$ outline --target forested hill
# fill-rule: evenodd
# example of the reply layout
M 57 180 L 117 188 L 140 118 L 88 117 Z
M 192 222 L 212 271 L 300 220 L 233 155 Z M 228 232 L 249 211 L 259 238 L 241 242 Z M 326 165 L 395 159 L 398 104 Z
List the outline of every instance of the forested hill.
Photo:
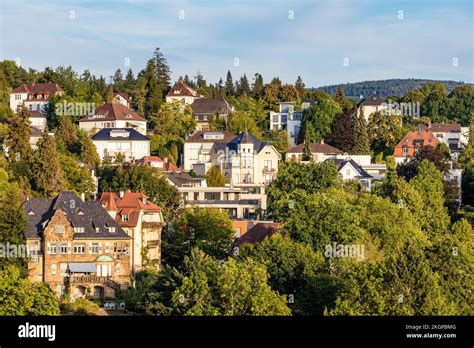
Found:
M 390 79 L 386 80 L 367 81 L 325 86 L 314 88 L 316 90 L 322 90 L 330 94 L 335 94 L 338 88 L 342 87 L 346 96 L 359 99 L 362 94 L 365 98 L 366 97 L 375 93 L 384 97 L 391 96 L 401 96 L 408 92 L 408 91 L 421 88 L 427 82 L 438 82 L 445 85 L 449 93 L 457 86 L 464 84 L 464 82 L 418 79 L 417 79 Z

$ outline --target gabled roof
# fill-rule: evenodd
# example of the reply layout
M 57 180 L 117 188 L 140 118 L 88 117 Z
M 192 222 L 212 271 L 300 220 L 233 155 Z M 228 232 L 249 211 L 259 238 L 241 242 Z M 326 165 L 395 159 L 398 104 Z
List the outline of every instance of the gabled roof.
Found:
M 365 99 L 360 103 L 359 102 L 359 106 L 378 106 L 386 102 L 386 100 L 380 96 L 377 95 L 373 95 Z
M 349 158 L 350 159 L 328 159 L 325 161 L 333 161 L 338 169 L 339 172 L 342 172 L 345 166 L 350 164 L 358 173 L 358 178 L 371 178 L 373 177 L 369 174 L 360 166 L 353 160 Z
M 23 84 L 13 89 L 12 93 L 18 93 L 41 94 L 50 94 L 52 95 L 59 92 L 64 92 L 64 91 L 58 84 L 52 83 L 36 83 L 34 82 L 30 84 Z
M 185 172 L 168 172 L 170 173 L 165 173 L 168 179 L 177 187 L 182 187 L 189 186 L 186 184 L 197 182 L 201 182 L 205 180 L 204 178 L 199 178 L 193 177 L 187 173 Z
M 245 243 L 254 244 L 262 242 L 266 238 L 271 236 L 277 232 L 280 224 L 272 222 L 258 222 L 252 227 L 241 237 L 236 240 L 233 247 L 238 247 Z
M 428 130 L 432 132 L 447 133 L 461 133 L 461 125 L 459 124 L 423 124 L 421 125 L 420 126 L 420 130 L 424 130 L 424 131 Z
M 120 96 L 127 100 L 131 99 L 130 98 L 130 95 L 128 93 L 122 92 L 114 92 L 113 95 L 113 97 L 118 96 Z
M 180 77 L 176 83 L 173 86 L 166 96 L 169 97 L 187 97 L 185 96 L 194 97 L 200 97 L 197 92 L 184 82 L 184 80 Z
M 227 131 L 215 132 L 203 131 L 199 131 L 188 137 L 185 141 L 185 143 L 226 143 L 233 139 L 235 135 Z M 221 135 L 221 137 L 216 137 L 206 138 L 207 135 Z
M 138 141 L 149 141 L 150 139 L 146 136 L 140 133 L 132 128 L 104 128 L 92 136 L 93 141 L 127 140 Z
M 94 115 L 89 115 L 85 116 L 79 120 L 79 122 L 98 121 L 113 121 L 117 120 L 138 121 L 146 121 L 146 119 L 124 105 L 119 103 L 104 103 L 96 109 Z
M 312 143 L 309 145 L 311 153 L 321 153 L 329 155 L 337 154 L 341 154 L 344 152 L 340 150 L 327 144 L 316 143 Z M 288 150 L 287 153 L 303 153 L 304 151 L 304 144 L 300 144 Z
M 59 210 L 63 212 L 73 227 L 83 227 L 85 232 L 81 233 L 74 233 L 74 239 L 130 239 L 126 233 L 102 207 L 97 201 L 82 201 L 74 192 L 62 192 L 53 199 L 43 198 L 35 198 L 27 200 L 24 205 L 23 209 L 27 217 L 27 224 L 26 239 L 39 239 L 52 216 Z M 109 232 L 108 227 L 115 227 L 115 232 Z M 100 229 L 96 233 L 96 228 Z
M 254 149 L 258 154 L 265 146 L 269 145 L 269 143 L 258 139 L 251 134 L 245 131 L 246 132 L 242 132 L 227 143 L 218 143 L 214 145 L 214 151 L 223 150 L 227 147 L 231 151 L 238 151 L 238 145 L 244 143 L 250 143 L 254 145 Z
M 413 156 L 416 149 L 425 146 L 429 146 L 436 147 L 439 142 L 433 132 L 429 131 L 422 131 L 412 131 L 408 132 L 405 136 L 395 147 L 394 156 L 397 157 L 403 157 L 403 149 L 405 146 L 408 150 L 408 156 Z
M 121 199 L 119 194 L 112 192 L 103 192 L 101 197 L 99 200 L 100 204 L 108 211 L 113 211 L 117 212 L 115 219 L 117 223 L 124 227 L 133 227 L 137 226 L 141 211 L 148 213 L 159 213 L 162 209 L 150 200 L 146 195 L 140 192 L 125 192 Z M 122 216 L 124 215 L 128 215 L 128 221 L 123 221 Z
M 152 163 L 161 163 L 163 167 L 153 167 L 159 170 L 168 171 L 180 171 L 180 169 L 174 164 L 168 161 L 166 161 L 162 159 L 158 156 L 144 156 L 144 157 L 136 161 L 136 165 L 139 166 L 151 166 Z
M 195 115 L 213 115 L 217 114 L 222 115 L 228 115 L 232 112 L 232 108 L 226 100 L 222 99 L 197 99 L 190 105 L 194 116 Z

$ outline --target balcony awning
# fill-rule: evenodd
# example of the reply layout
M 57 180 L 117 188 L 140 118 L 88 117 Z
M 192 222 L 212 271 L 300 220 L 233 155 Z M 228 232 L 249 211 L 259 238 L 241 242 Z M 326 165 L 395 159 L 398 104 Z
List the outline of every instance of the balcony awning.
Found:
M 68 267 L 70 272 L 73 273 L 95 273 L 96 271 L 96 267 L 95 263 L 69 263 Z

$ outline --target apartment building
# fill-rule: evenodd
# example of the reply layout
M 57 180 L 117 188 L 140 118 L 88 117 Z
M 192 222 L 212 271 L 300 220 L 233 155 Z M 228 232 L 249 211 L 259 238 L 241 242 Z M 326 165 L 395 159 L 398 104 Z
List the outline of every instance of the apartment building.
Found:
M 301 108 L 297 110 L 294 102 L 283 102 L 279 103 L 279 112 L 270 111 L 270 130 L 286 130 L 290 141 L 290 146 L 294 146 L 297 145 L 297 139 L 300 128 L 303 115 L 305 109 L 309 108 L 309 107 L 315 103 L 312 101 L 303 101 L 301 104 Z
M 92 140 L 101 161 L 108 157 L 113 163 L 121 154 L 125 162 L 132 162 L 134 161 L 150 155 L 150 139 L 132 128 L 104 128 L 92 136 Z

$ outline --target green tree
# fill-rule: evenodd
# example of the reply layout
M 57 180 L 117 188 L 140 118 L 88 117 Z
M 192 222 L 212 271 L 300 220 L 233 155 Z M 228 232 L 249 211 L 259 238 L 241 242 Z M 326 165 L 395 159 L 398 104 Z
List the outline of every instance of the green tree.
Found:
M 257 72 L 254 76 L 254 82 L 252 86 L 252 97 L 256 99 L 257 99 L 261 98 L 263 94 L 263 90 L 264 86 L 263 79 L 262 75 L 258 73 Z
M 145 83 L 144 88 L 145 92 L 144 99 L 144 115 L 147 120 L 151 120 L 159 111 L 163 96 L 157 77 L 156 63 L 153 59 L 148 61 L 145 70 L 141 72 L 143 78 Z M 152 128 L 154 126 L 152 123 Z
M 29 162 L 31 159 L 31 148 L 29 144 L 30 135 L 29 120 L 29 111 L 23 106 L 7 120 L 7 131 L 4 144 L 8 152 L 9 163 L 16 177 L 29 175 Z
M 91 168 L 96 168 L 100 161 L 97 150 L 89 134 L 83 131 L 80 135 L 80 154 L 79 156 L 80 160 Z
M 337 148 L 344 152 L 352 153 L 355 144 L 354 123 L 354 115 L 357 111 L 353 109 L 348 111 L 341 113 L 336 116 L 334 121 L 331 127 L 331 132 L 326 139 L 326 143 Z
M 200 250 L 193 250 L 191 257 L 187 257 L 185 261 L 186 275 L 183 279 L 181 286 L 177 288 L 173 294 L 173 303 L 179 313 L 186 315 L 211 315 L 246 316 L 291 315 L 291 310 L 287 307 L 285 297 L 272 290 L 268 283 L 268 275 L 265 268 L 251 259 L 247 259 L 237 263 L 235 259 L 230 259 L 222 265 L 218 265 L 216 261 Z
M 214 165 L 209 170 L 206 175 L 206 180 L 208 188 L 209 187 L 224 187 L 226 182 L 225 178 L 222 174 L 218 166 Z
M 379 112 L 375 112 L 370 115 L 369 119 L 368 128 L 370 135 L 371 147 L 376 153 L 386 151 L 391 152 L 397 143 L 400 141 L 404 134 L 402 127 L 402 120 L 400 116 L 396 115 L 390 115 Z
M 61 116 L 59 120 L 59 126 L 57 131 L 55 135 L 55 138 L 60 147 L 62 147 L 66 150 L 72 153 L 77 153 L 78 151 L 79 140 L 76 129 L 74 125 L 69 116 Z
M 173 266 L 180 266 L 184 256 L 189 255 L 194 247 L 197 247 L 213 257 L 221 259 L 225 257 L 228 253 L 232 239 L 235 233 L 231 221 L 226 213 L 213 208 L 194 208 L 184 210 L 180 217 L 174 222 L 171 229 L 164 239 L 163 244 L 163 262 Z
M 225 87 L 224 86 L 226 96 L 231 96 L 235 95 L 235 91 L 232 76 L 230 70 L 228 70 L 226 78 Z
M 369 154 L 370 150 L 370 142 L 368 134 L 367 125 L 362 109 L 361 111 L 356 111 L 354 119 L 354 147 L 352 153 L 356 155 L 365 155 Z
M 298 143 L 302 143 L 304 139 L 310 142 L 319 142 L 331 133 L 331 127 L 336 115 L 342 111 L 339 105 L 333 100 L 329 98 L 325 98 L 318 103 L 309 107 L 309 108 L 304 111 L 301 126 L 300 132 L 298 136 Z M 310 125 L 315 132 L 308 132 L 307 126 Z

